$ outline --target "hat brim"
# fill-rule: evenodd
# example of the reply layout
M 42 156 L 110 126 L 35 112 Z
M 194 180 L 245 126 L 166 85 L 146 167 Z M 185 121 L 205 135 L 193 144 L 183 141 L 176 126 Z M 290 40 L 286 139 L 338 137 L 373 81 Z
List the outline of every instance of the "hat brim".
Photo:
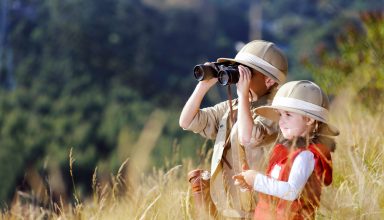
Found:
M 262 68 L 263 64 L 261 63 L 257 63 L 257 61 L 255 62 L 259 65 L 255 65 L 252 63 L 241 60 L 239 60 L 231 58 L 218 58 L 217 61 L 219 63 L 223 63 L 227 62 L 234 63 L 238 63 L 242 64 L 246 66 L 254 69 L 268 77 L 272 79 L 279 84 L 281 84 L 285 82 L 280 80 L 278 78 L 271 73 L 269 72 L 264 68 Z
M 308 111 L 305 111 L 288 107 L 280 106 L 263 106 L 255 109 L 256 113 L 259 115 L 274 121 L 277 122 L 279 121 L 279 113 L 275 110 L 282 110 L 297 113 L 311 118 L 324 123 L 325 125 L 324 129 L 322 131 L 322 135 L 336 136 L 340 133 L 338 129 L 334 126 L 328 123 L 328 122 L 312 113 Z

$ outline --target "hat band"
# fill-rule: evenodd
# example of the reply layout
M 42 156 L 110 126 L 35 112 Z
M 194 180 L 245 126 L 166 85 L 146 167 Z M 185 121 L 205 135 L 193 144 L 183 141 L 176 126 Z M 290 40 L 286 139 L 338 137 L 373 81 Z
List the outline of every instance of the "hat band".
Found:
M 272 104 L 272 108 L 274 106 L 279 106 L 292 108 L 296 109 L 301 110 L 313 111 L 317 113 L 317 116 L 321 118 L 326 122 L 328 119 L 329 111 L 326 109 L 322 107 L 309 102 L 303 101 L 298 99 L 286 97 L 274 97 Z
M 257 66 L 269 72 L 281 82 L 278 83 L 281 83 L 285 81 L 285 74 L 281 71 L 266 61 L 250 53 L 245 52 L 241 52 L 236 55 L 235 59 L 247 62 L 252 63 L 256 66 Z

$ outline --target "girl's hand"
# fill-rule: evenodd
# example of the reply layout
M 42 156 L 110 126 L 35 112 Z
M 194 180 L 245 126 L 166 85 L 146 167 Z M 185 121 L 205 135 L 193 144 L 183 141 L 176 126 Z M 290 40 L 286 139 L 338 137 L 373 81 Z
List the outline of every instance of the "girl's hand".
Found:
M 245 170 L 239 174 L 235 175 L 232 177 L 235 181 L 235 183 L 233 184 L 240 186 L 241 188 L 245 188 L 249 190 L 250 190 L 253 188 L 254 182 L 257 172 L 258 171 L 252 170 Z
M 236 83 L 237 89 L 237 93 L 239 97 L 247 97 L 249 93 L 249 89 L 252 76 L 251 70 L 248 67 L 241 65 L 238 66 L 239 72 L 239 80 L 237 84 Z
M 234 185 L 238 186 L 243 190 L 247 191 L 252 190 L 252 187 L 246 183 L 244 176 L 240 173 L 240 174 L 235 175 L 231 178 L 234 180 Z
M 255 178 L 258 172 L 254 170 L 245 170 L 247 171 L 243 171 L 242 174 L 243 175 L 245 180 L 247 184 L 253 187 Z

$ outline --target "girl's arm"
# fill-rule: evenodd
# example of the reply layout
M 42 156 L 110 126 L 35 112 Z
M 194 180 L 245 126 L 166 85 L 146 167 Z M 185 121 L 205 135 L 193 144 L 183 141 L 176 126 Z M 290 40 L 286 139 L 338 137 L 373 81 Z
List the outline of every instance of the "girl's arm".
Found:
M 278 197 L 282 199 L 293 201 L 299 197 L 301 191 L 304 187 L 308 179 L 312 173 L 314 169 L 315 162 L 313 153 L 309 151 L 303 151 L 296 157 L 293 163 L 289 177 L 287 182 L 285 181 L 280 181 L 262 174 L 249 170 L 242 172 L 242 175 L 244 179 L 249 186 L 253 186 L 253 189 L 259 192 L 270 195 Z M 238 179 L 238 177 L 234 176 L 234 179 Z

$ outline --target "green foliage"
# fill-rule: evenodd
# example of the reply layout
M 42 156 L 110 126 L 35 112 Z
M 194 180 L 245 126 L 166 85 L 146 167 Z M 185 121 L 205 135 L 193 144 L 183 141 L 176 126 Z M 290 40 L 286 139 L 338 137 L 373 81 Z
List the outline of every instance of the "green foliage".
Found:
M 193 9 L 175 8 L 157 9 L 137 0 L 96 1 L 86 0 L 60 1 L 60 0 L 47 1 L 19 2 L 8 7 L 8 20 L 4 34 L 6 41 L 0 41 L 0 85 L 6 85 L 7 76 L 12 76 L 15 82 L 14 87 L 3 86 L 0 90 L 0 164 L 6 164 L 0 167 L 0 201 L 10 199 L 17 186 L 24 182 L 23 178 L 26 166 L 34 166 L 41 172 L 52 160 L 61 167 L 65 182 L 70 182 L 68 170 L 68 155 L 71 147 L 76 158 L 74 172 L 80 188 L 88 188 L 87 184 L 95 167 L 100 164 L 107 171 L 116 169 L 135 150 L 129 149 L 122 153 L 117 149 L 119 138 L 125 138 L 133 143 L 128 148 L 133 146 L 153 110 L 160 107 L 166 108 L 173 117 L 165 127 L 153 153 L 153 165 L 158 165 L 167 159 L 167 155 L 178 147 L 178 142 L 186 143 L 185 134 L 178 126 L 179 108 L 189 95 L 195 82 L 192 76 L 192 68 L 197 63 L 215 59 L 220 55 L 233 56 L 235 40 L 246 39 L 246 30 L 239 31 L 239 27 L 247 27 L 247 22 L 242 10 L 233 11 L 234 1 L 208 8 L 202 7 Z M 183 156 L 191 155 L 203 140 L 189 138 L 189 147 L 179 150 Z M 12 56 L 11 68 L 3 65 L 2 48 Z M 244 9 L 248 4 L 240 4 L 236 9 Z M 207 20 L 203 13 L 209 14 L 212 20 Z M 230 25 L 218 21 L 225 19 Z M 236 16 L 232 21 L 227 15 Z M 218 38 L 222 43 L 217 44 Z
M 299 3 L 294 0 L 269 0 L 267 1 L 260 1 L 263 6 L 263 38 L 275 42 L 284 49 L 289 59 L 289 72 L 288 79 L 292 80 L 305 79 L 313 79 L 310 72 L 301 62 L 314 54 L 317 46 L 323 42 L 334 48 L 336 35 L 340 33 L 343 26 L 350 22 L 360 23 L 358 16 L 359 11 L 364 11 L 375 10 L 378 8 L 382 8 L 383 0 L 373 0 L 368 2 L 343 0 L 305 1 Z
M 377 102 L 384 99 L 384 65 L 383 61 L 384 57 L 384 14 L 381 12 L 368 12 L 360 14 L 363 22 L 362 28 L 364 32 L 359 31 L 355 25 L 350 25 L 346 27 L 344 33 L 339 36 L 336 46 L 337 53 L 328 52 L 329 48 L 323 47 L 318 48 L 318 61 L 315 63 L 307 63 L 312 72 L 315 79 L 329 94 L 337 94 L 346 89 L 355 92 L 357 101 L 364 103 L 373 112 L 377 112 L 379 106 Z

